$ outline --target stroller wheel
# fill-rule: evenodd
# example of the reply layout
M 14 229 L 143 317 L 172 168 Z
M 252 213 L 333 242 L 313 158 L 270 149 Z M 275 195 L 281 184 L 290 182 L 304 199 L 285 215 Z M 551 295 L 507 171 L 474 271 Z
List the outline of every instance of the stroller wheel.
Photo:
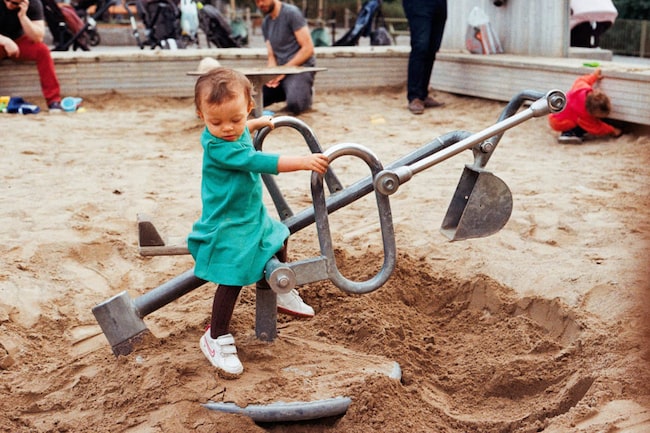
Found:
M 199 48 L 199 42 L 198 37 L 194 38 L 189 35 L 185 34 L 184 33 L 181 37 L 179 47 L 182 48 Z
M 88 36 L 89 44 L 92 46 L 96 46 L 100 44 L 101 40 L 99 33 L 95 30 L 88 32 Z

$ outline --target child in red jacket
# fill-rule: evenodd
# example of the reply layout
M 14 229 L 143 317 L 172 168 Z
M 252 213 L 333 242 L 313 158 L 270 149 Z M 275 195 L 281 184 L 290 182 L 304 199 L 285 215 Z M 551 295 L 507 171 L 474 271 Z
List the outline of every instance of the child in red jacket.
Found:
M 605 136 L 610 135 L 618 137 L 622 134 L 621 130 L 601 120 L 609 116 L 611 109 L 611 103 L 609 98 L 602 90 L 592 87 L 603 78 L 599 67 L 591 74 L 583 75 L 576 80 L 567 94 L 567 103 L 565 109 L 558 113 L 549 114 L 548 118 L 551 128 L 561 132 L 557 142 L 564 144 L 581 144 L 586 133 L 595 136 Z

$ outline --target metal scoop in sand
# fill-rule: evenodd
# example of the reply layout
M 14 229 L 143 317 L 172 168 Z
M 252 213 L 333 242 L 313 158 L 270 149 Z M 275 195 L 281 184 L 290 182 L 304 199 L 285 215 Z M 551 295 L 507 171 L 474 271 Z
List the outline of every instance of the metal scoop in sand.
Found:
M 509 188 L 499 177 L 487 171 L 469 166 L 465 166 L 457 187 L 441 226 L 441 232 L 452 241 L 488 236 L 497 232 L 506 224 L 510 217 L 513 205 L 512 196 Z

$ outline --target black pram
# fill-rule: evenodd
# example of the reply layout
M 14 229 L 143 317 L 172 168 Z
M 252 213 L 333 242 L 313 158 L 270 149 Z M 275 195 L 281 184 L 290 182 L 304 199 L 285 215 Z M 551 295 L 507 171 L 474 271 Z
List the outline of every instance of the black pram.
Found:
M 174 1 L 170 0 L 136 0 L 135 4 L 138 14 L 141 18 L 145 28 L 145 40 L 141 40 L 135 20 L 131 20 L 133 31 L 137 44 L 141 49 L 148 45 L 153 49 L 159 47 L 163 49 L 170 49 L 183 48 L 181 35 L 182 31 L 180 21 L 180 9 Z
M 213 5 L 205 4 L 199 11 L 199 26 L 207 36 L 208 48 L 211 43 L 220 48 L 232 48 L 241 47 L 245 42 L 246 34 L 242 35 L 233 35 L 233 29 L 221 12 Z
M 337 46 L 354 46 L 358 45 L 359 39 L 363 36 L 371 38 L 371 45 L 391 45 L 391 38 L 385 26 L 384 18 L 381 9 L 381 0 L 368 0 L 363 3 L 353 27 L 332 45 Z
M 80 49 L 84 51 L 88 51 L 92 36 L 89 32 L 90 26 L 89 22 L 81 19 L 74 7 L 65 3 L 57 3 L 56 0 L 42 0 L 45 20 L 52 35 L 54 46 L 51 51 L 66 51 L 71 47 L 75 50 Z M 100 16 L 117 0 L 109 0 L 97 12 L 94 17 Z

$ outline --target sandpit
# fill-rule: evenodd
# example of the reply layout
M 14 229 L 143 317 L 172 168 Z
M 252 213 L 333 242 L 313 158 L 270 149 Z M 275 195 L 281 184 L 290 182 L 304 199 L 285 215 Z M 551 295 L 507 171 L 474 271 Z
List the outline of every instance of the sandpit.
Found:
M 390 197 L 398 251 L 397 268 L 386 285 L 367 295 L 348 295 L 324 280 L 299 289 L 318 314 L 308 321 L 279 316 L 277 341 L 268 345 L 254 337 L 255 289 L 244 288 L 231 325 L 246 372 L 239 380 L 220 380 L 199 351 L 198 341 L 209 318 L 214 286 L 208 283 L 145 318 L 152 335 L 129 356 L 114 357 L 90 310 L 94 305 L 124 290 L 137 297 L 192 267 L 191 256 L 142 257 L 138 252 L 136 214 L 149 213 L 163 233 L 182 239 L 200 213 L 201 125 L 188 98 L 129 98 L 117 93 L 84 99 L 85 112 L 65 115 L 2 116 L 2 269 L 0 273 L 0 426 L 10 432 L 168 432 L 172 431 L 223 432 L 553 432 L 646 431 L 650 429 L 649 324 L 650 180 L 650 139 L 645 131 L 632 127 L 619 139 L 590 141 L 580 146 L 560 146 L 544 118 L 532 119 L 506 133 L 487 167 L 509 184 L 514 200 L 512 216 L 504 228 L 490 237 L 450 243 L 438 230 L 464 165 L 473 161 L 468 151 L 415 176 Z M 299 117 L 313 129 L 323 147 L 345 142 L 367 145 L 387 164 L 452 130 L 477 131 L 493 124 L 506 104 L 442 93 L 435 95 L 447 105 L 414 117 L 405 108 L 404 89 L 384 89 L 372 92 L 318 93 L 314 110 Z M 245 416 L 219 413 L 201 406 L 208 401 L 233 401 L 243 405 L 319 395 L 301 369 L 278 374 L 299 351 L 301 365 L 315 368 L 333 348 L 343 360 L 350 352 L 396 361 L 402 370 L 400 381 L 378 373 L 342 387 L 352 402 L 345 416 L 292 423 L 255 423 Z M 350 279 L 364 279 L 375 274 L 383 259 L 374 201 L 369 196 L 335 213 L 330 220 L 339 269 Z M 278 176 L 292 206 L 299 210 L 311 205 L 308 172 Z M 290 260 L 312 257 L 319 253 L 313 225 L 290 237 Z M 296 133 L 279 130 L 267 137 L 266 151 L 307 152 Z M 338 159 L 333 166 L 347 183 L 368 175 L 365 165 Z M 321 366 L 335 372 L 337 364 Z

